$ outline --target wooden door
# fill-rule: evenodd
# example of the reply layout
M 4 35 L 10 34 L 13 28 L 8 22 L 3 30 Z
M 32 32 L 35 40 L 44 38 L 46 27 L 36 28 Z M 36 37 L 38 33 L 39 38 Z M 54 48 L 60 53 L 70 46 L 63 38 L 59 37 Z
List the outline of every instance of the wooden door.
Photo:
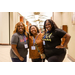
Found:
M 20 22 L 23 22 L 24 19 L 23 16 L 20 16 Z
M 62 25 L 62 29 L 66 32 L 68 32 L 68 28 L 67 25 Z M 62 38 L 62 46 L 64 44 L 65 38 Z M 67 50 L 68 48 L 68 46 L 66 45 Z

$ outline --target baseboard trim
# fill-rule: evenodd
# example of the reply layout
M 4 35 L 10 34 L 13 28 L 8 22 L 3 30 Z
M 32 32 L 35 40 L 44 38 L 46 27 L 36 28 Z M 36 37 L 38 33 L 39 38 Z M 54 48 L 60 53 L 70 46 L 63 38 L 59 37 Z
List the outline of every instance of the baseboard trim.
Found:
M 68 58 L 72 61 L 75 62 L 75 59 L 71 56 L 68 54 Z
M 0 43 L 0 45 L 11 45 L 9 44 L 8 44 Z

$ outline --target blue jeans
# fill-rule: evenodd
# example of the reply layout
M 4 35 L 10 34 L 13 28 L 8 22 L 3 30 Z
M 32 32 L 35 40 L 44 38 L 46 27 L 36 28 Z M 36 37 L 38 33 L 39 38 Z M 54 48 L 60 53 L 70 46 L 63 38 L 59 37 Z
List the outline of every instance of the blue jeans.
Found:
M 12 60 L 12 62 L 27 62 L 27 56 L 26 58 L 25 56 L 24 61 L 20 61 L 19 58 L 11 58 Z

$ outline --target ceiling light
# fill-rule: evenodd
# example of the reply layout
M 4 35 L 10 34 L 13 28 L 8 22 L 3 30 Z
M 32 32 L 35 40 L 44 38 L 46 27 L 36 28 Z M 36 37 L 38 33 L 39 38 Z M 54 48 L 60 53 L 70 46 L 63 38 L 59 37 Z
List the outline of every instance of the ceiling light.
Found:
M 39 15 L 41 13 L 39 12 L 34 12 L 34 15 Z
M 39 19 L 39 15 L 35 15 L 35 19 L 38 20 Z

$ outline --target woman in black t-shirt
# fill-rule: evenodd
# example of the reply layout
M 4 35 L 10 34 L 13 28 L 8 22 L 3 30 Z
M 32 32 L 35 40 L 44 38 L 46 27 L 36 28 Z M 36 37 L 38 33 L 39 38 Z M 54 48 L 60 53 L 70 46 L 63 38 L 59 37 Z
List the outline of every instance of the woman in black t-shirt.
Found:
M 45 52 L 46 58 L 48 61 L 49 62 L 62 62 L 66 54 L 66 50 L 65 47 L 68 43 L 70 39 L 71 36 L 67 33 L 61 29 L 59 29 L 53 20 L 49 19 L 47 19 L 44 23 L 45 35 L 44 33 L 43 39 L 43 43 Z M 65 41 L 63 45 L 61 43 L 61 38 L 65 38 Z

